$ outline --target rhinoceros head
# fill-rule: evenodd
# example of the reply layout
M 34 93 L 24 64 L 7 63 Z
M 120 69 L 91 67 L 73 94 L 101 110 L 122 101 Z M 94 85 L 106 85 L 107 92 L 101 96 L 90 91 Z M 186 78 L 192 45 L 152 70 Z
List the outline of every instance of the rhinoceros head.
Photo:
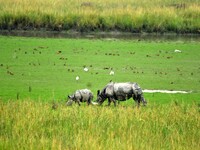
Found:
M 106 97 L 105 93 L 101 92 L 100 91 L 99 89 L 97 92 L 97 98 L 96 102 L 100 104 L 100 105 L 104 102 L 107 97 Z

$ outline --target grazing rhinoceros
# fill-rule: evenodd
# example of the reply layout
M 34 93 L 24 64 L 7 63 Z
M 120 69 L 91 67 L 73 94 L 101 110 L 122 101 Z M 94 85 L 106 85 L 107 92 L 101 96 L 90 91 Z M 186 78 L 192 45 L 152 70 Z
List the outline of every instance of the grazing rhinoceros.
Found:
M 67 105 L 69 105 L 67 106 L 72 105 L 73 101 L 74 101 L 76 104 L 77 102 L 80 107 L 80 102 L 87 102 L 88 105 L 90 105 L 92 101 L 93 97 L 93 95 L 91 91 L 87 89 L 80 89 L 82 90 L 78 90 L 73 94 L 68 96 L 68 100 Z
M 143 105 L 146 105 L 147 103 L 143 96 L 143 94 L 142 90 L 138 84 L 136 83 L 129 82 L 123 83 L 118 83 L 112 82 L 108 84 L 100 91 L 99 89 L 97 92 L 97 103 L 101 105 L 108 97 L 108 107 L 113 100 L 115 107 L 116 105 L 116 100 L 120 101 L 124 101 L 131 98 L 132 97 L 138 104 L 139 107 L 141 101 L 142 103 L 143 101 Z

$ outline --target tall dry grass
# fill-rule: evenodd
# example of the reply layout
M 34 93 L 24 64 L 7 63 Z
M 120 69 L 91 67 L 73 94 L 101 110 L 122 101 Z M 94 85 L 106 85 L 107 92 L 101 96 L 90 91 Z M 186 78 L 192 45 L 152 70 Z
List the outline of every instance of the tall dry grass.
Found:
M 176 1 L 174 0 L 155 0 L 151 1 L 147 0 L 139 1 L 141 0 L 122 0 L 124 1 L 116 0 L 92 0 L 88 1 L 82 0 L 42 0 L 44 1 L 37 0 L 33 1 L 29 0 L 0 0 L 0 29 L 34 29 L 57 30 L 69 30 L 74 29 L 80 31 L 104 31 L 115 30 L 137 32 L 182 32 L 199 33 L 200 25 L 200 3 L 196 0 L 187 1 L 183 0 Z
M 61 105 L 55 110 L 52 110 L 50 103 L 43 103 L 27 100 L 25 101 L 20 101 L 0 102 L 0 112 L 1 116 L 0 131 L 0 149 L 146 149 L 170 149 L 174 150 L 183 149 L 200 149 L 200 142 L 199 138 L 200 134 L 200 122 L 199 109 L 196 104 L 190 105 L 173 103 L 171 104 L 159 106 L 155 105 L 139 108 L 117 106 L 116 108 L 112 107 L 101 107 L 83 106 L 79 107 L 75 105 L 68 107 Z

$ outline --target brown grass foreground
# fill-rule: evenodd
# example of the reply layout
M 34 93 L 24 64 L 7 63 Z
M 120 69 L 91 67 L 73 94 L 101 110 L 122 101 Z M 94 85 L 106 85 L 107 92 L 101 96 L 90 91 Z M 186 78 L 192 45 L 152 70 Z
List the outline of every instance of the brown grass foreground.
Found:
M 200 29 L 200 3 L 196 0 L 177 0 L 179 1 L 171 0 L 122 0 L 89 0 L 91 1 L 79 0 L 30 0 L 0 0 L 0 29 L 6 29 L 10 30 L 15 29 L 36 30 L 34 29 L 57 30 L 71 30 L 71 29 L 79 31 L 107 31 L 114 30 L 136 32 L 165 32 L 188 33 L 199 33 Z
M 127 149 L 159 149 L 157 150 L 164 149 L 177 150 L 181 149 L 196 150 L 200 149 L 200 129 L 200 124 L 199 107 L 195 104 L 190 105 L 173 103 L 171 104 L 157 106 L 155 105 L 139 108 L 117 106 L 116 108 L 112 107 L 101 107 L 83 106 L 79 107 L 75 105 L 68 107 L 61 105 L 55 110 L 53 110 L 50 103 L 35 102 L 30 100 L 18 101 L 0 102 L 0 112 L 1 116 L 0 131 L 0 149 Z

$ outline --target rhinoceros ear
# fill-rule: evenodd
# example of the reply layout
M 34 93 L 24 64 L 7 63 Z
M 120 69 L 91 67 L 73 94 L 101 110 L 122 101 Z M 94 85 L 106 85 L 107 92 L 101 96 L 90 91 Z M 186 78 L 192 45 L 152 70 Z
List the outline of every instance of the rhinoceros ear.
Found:
M 100 94 L 100 90 L 98 90 L 97 93 L 98 96 Z

